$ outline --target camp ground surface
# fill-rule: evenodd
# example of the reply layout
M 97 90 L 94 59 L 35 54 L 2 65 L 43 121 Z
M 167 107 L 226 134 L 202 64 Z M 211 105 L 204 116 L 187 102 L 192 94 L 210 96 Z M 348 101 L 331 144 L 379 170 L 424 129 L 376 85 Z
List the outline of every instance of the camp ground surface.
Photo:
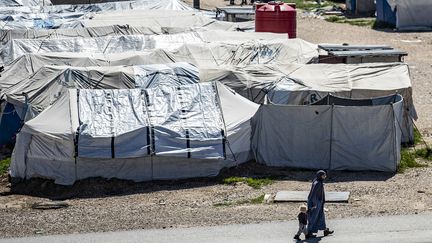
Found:
M 142 242 L 144 238 L 148 242 L 162 243 L 167 242 L 190 243 L 199 243 L 204 241 L 209 243 L 226 242 L 251 243 L 259 242 L 278 243 L 287 242 L 289 237 L 294 234 L 298 224 L 295 220 L 286 222 L 275 222 L 255 224 L 231 225 L 208 227 L 201 227 L 147 230 L 142 230 L 81 234 L 42 236 L 20 238 L 0 240 L 0 242 L 19 243 L 29 242 L 34 243 L 42 242 L 45 243 L 63 243 L 80 241 L 81 242 Z M 328 222 L 338 233 L 327 237 L 319 235 L 304 242 L 387 242 L 427 242 L 432 236 L 432 223 L 429 219 L 431 214 L 421 214 L 419 215 L 387 216 L 364 218 L 350 218 L 335 220 L 331 220 Z
M 310 187 L 310 181 L 314 175 L 314 171 L 274 170 L 247 164 L 222 174 L 226 176 L 261 176 L 278 175 L 273 184 L 255 190 L 244 183 L 222 184 L 220 178 L 191 180 L 168 182 L 154 182 L 134 183 L 126 181 L 92 179 L 80 182 L 68 189 L 41 181 L 35 181 L 21 189 L 25 194 L 1 194 L 0 199 L 0 237 L 5 238 L 28 236 L 128 230 L 175 228 L 229 224 L 244 224 L 280 220 L 295 220 L 299 203 L 255 204 L 253 200 L 267 193 L 274 193 L 284 190 L 308 191 Z M 330 174 L 326 186 L 328 191 L 350 191 L 350 199 L 349 203 L 327 204 L 327 216 L 330 220 L 344 218 L 389 215 L 423 214 L 432 211 L 432 192 L 430 188 L 432 168 L 409 169 L 403 174 L 392 174 L 372 172 L 336 172 Z M 409 64 L 413 87 L 413 98 L 419 117 L 417 124 L 427 141 L 431 141 L 430 136 L 432 132 L 432 112 L 431 87 L 432 73 L 431 62 L 432 32 L 424 32 L 394 33 L 390 31 L 378 31 L 363 27 L 331 23 L 299 14 L 298 23 L 298 37 L 312 43 L 382 44 L 389 45 L 409 53 L 405 60 Z M 37 211 L 30 206 L 36 202 L 50 201 L 50 199 L 63 199 L 70 207 L 53 210 Z M 1 177 L 0 191 L 7 191 L 7 177 Z M 287 229 L 287 239 L 291 238 Z M 392 231 L 391 236 L 399 234 Z

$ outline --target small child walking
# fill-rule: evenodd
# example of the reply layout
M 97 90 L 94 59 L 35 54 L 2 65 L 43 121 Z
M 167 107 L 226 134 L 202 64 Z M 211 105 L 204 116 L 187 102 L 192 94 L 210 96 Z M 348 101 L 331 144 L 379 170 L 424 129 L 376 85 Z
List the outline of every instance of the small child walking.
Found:
M 299 209 L 300 211 L 300 213 L 298 215 L 299 227 L 298 231 L 294 237 L 294 239 L 299 240 L 300 240 L 300 236 L 302 232 L 306 237 L 307 233 L 307 224 L 308 220 L 307 211 L 307 206 L 305 205 L 301 205 Z

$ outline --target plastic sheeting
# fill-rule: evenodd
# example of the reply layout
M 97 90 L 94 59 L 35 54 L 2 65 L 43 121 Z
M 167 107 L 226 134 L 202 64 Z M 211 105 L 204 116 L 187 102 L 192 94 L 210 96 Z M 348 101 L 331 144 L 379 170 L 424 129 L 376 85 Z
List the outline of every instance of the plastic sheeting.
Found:
M 399 94 L 384 98 L 372 100 L 368 106 L 363 100 L 332 99 L 331 104 L 325 102 L 321 105 L 303 106 L 262 105 L 253 119 L 253 128 L 252 145 L 256 160 L 270 166 L 282 166 L 311 169 L 348 170 L 360 170 L 395 171 L 400 160 L 401 132 L 399 124 L 402 119 L 403 109 L 403 99 Z
M 194 66 L 187 63 L 175 63 L 171 64 L 162 64 L 133 66 L 135 77 L 135 87 L 143 88 L 166 87 L 174 87 L 189 84 L 199 83 L 199 70 Z
M 92 4 L 84 4 L 64 5 L 60 5 L 46 6 L 41 9 L 41 12 L 52 13 L 78 12 L 93 12 L 114 11 L 125 10 L 142 9 L 149 10 L 153 9 L 162 10 L 162 9 L 169 10 L 195 10 L 182 1 L 178 0 L 160 0 L 156 1 L 146 0 L 136 0 L 134 1 L 127 1 L 111 2 Z
M 177 49 L 171 51 L 158 49 L 159 50 L 147 50 L 143 52 L 106 54 L 76 53 L 43 53 L 25 54 L 19 57 L 9 64 L 1 74 L 0 81 L 0 88 L 5 89 L 30 76 L 39 69 L 46 65 L 68 65 L 80 67 L 85 66 L 99 66 L 132 65 L 152 64 L 176 62 L 186 62 L 191 63 L 201 68 L 215 69 L 215 73 L 221 73 L 216 69 L 220 66 L 225 65 L 244 66 L 252 64 L 274 64 L 303 63 L 311 62 L 318 55 L 316 46 L 299 39 L 287 39 L 267 40 L 246 41 L 239 40 L 209 43 L 191 44 L 184 44 Z M 239 33 L 238 39 L 243 35 Z M 274 37 L 274 34 L 267 37 Z M 249 34 L 244 37 L 250 37 Z
M 156 10 L 132 10 L 128 11 L 123 11 L 111 12 L 97 13 L 91 16 L 91 18 L 81 19 L 77 19 L 75 23 L 71 23 L 71 27 L 77 26 L 84 27 L 97 27 L 111 25 L 125 25 L 147 27 L 183 28 L 187 27 L 190 28 L 198 28 L 203 27 L 215 30 L 236 30 L 236 28 L 241 29 L 254 29 L 254 23 L 253 21 L 233 23 L 233 22 L 220 21 L 210 17 L 204 13 L 195 11 Z
M 3 63 L 9 63 L 13 60 L 27 53 L 65 52 L 87 52 L 103 54 L 110 53 L 119 53 L 126 52 L 143 51 L 147 49 L 165 48 L 169 49 L 173 49 L 177 48 L 186 42 L 189 43 L 203 43 L 202 39 L 195 33 L 186 33 L 173 36 L 168 35 L 150 36 L 135 36 L 131 35 L 127 36 L 120 36 L 93 38 L 72 38 L 68 39 L 30 40 L 13 40 L 1 49 L 0 54 Z
M 158 179 L 175 179 L 192 177 L 215 176 L 221 168 L 238 164 L 250 160 L 250 139 L 251 131 L 250 120 L 259 107 L 218 83 L 209 83 L 183 86 L 179 89 L 173 88 L 138 90 L 99 90 L 80 91 L 72 90 L 35 118 L 25 124 L 17 138 L 17 143 L 12 157 L 11 170 L 11 177 L 22 178 L 42 177 L 54 179 L 56 183 L 69 185 L 80 179 L 98 176 L 109 178 L 129 179 L 139 181 Z M 93 154 L 80 154 L 79 146 L 94 145 Z M 129 118 L 121 122 L 122 128 L 112 122 L 120 113 Z M 78 139 L 78 157 L 75 153 L 76 135 L 79 126 L 80 132 Z M 100 132 L 98 122 L 102 122 L 107 125 Z M 82 135 L 88 140 L 81 143 Z M 149 146 L 154 153 L 148 153 Z M 155 137 L 147 136 L 147 131 Z M 81 118 L 78 114 L 86 116 Z
M 187 47 L 194 44 L 214 43 L 213 45 L 216 49 L 228 47 L 232 49 L 241 49 L 244 53 L 236 53 L 237 55 L 242 54 L 238 58 L 254 58 L 259 59 L 259 56 L 251 56 L 251 51 L 261 51 L 260 56 L 267 56 L 267 59 L 271 59 L 278 55 L 289 55 L 294 61 L 305 62 L 317 56 L 317 51 L 316 46 L 301 40 L 287 40 L 279 34 L 263 34 L 241 33 L 218 31 L 208 31 L 204 32 L 191 32 L 169 35 L 134 35 L 91 38 L 40 39 L 15 39 L 8 42 L 0 51 L 1 62 L 6 64 L 10 63 L 15 59 L 27 53 L 68 52 L 88 52 L 96 54 L 102 54 L 143 51 L 153 49 L 163 49 L 167 51 L 173 51 L 185 46 Z M 198 46 L 183 50 L 178 51 L 187 53 L 181 55 L 188 55 L 188 52 L 195 52 L 195 55 L 202 59 L 211 59 L 205 56 L 202 52 L 207 50 L 199 50 L 203 47 Z M 266 43 L 260 44 L 261 40 L 269 40 L 267 45 L 274 44 L 273 50 L 265 47 Z M 221 41 L 213 40 L 215 34 L 220 34 Z M 228 38 L 223 41 L 223 37 Z M 271 38 L 276 39 L 270 41 Z M 210 53 L 212 50 L 206 51 Z M 220 53 L 215 52 L 216 55 Z
M 51 5 L 51 1 L 49 0 L 1 0 L 0 3 L 0 7 L 9 7 L 26 6 L 38 6 Z

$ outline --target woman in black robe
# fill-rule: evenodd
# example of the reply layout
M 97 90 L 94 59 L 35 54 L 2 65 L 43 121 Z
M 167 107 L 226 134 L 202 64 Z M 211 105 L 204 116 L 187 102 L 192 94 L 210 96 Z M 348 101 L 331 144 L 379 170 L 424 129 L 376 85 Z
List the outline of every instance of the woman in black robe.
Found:
M 308 208 L 308 231 L 307 238 L 312 236 L 313 234 L 318 232 L 318 230 L 324 230 L 324 236 L 326 236 L 333 233 L 333 231 L 330 231 L 326 226 L 324 210 L 325 198 L 325 194 L 323 181 L 327 176 L 325 171 L 321 170 L 317 172 L 316 177 L 313 181 L 309 195 L 307 204 Z

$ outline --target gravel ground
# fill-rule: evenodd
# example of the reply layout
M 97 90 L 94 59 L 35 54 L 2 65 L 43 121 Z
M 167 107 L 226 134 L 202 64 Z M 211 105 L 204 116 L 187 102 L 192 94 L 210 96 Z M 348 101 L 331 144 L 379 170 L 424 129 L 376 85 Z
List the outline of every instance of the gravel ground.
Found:
M 184 227 L 190 226 L 256 222 L 295 219 L 299 203 L 257 204 L 234 204 L 242 200 L 254 198 L 267 193 L 275 194 L 278 190 L 309 190 L 311 180 L 314 176 L 314 172 L 264 168 L 250 164 L 228 171 L 226 175 L 244 175 L 248 173 L 262 175 L 271 174 L 279 176 L 274 184 L 265 186 L 261 189 L 254 189 L 242 183 L 234 185 L 224 185 L 219 183 L 219 179 L 207 179 L 167 182 L 133 183 L 125 181 L 93 179 L 80 182 L 71 188 L 56 187 L 49 182 L 33 181 L 24 188 L 14 188 L 25 195 L 3 193 L 0 197 L 0 237 L 13 237 L 40 234 L 54 234 L 151 228 Z M 432 167 L 411 169 L 403 174 L 390 174 L 370 172 L 334 172 L 330 174 L 326 186 L 327 191 L 351 191 L 351 200 L 347 204 L 328 204 L 327 218 L 337 218 L 378 215 L 409 214 L 419 212 L 432 211 L 432 176 Z M 329 23 L 319 19 L 299 18 L 298 25 L 298 37 L 314 43 L 388 44 L 410 53 L 405 62 L 410 64 L 414 93 L 414 100 L 419 115 L 418 126 L 429 141 L 432 133 L 431 83 L 432 69 L 432 33 L 394 33 L 390 31 L 378 31 L 365 27 L 360 27 L 343 24 Z M 65 200 L 71 207 L 54 210 L 36 210 L 29 207 L 33 202 L 52 200 L 55 195 Z M 0 192 L 9 190 L 6 178 L 0 176 Z M 226 206 L 214 206 L 219 203 L 233 204 Z
M 25 187 L 28 194 L 38 193 L 43 195 L 32 196 L 15 194 L 0 197 L 0 236 L 5 237 L 14 237 L 41 234 L 52 234 L 158 228 L 199 226 L 238 223 L 251 223 L 280 220 L 292 220 L 296 218 L 299 203 L 281 203 L 259 204 L 248 203 L 236 204 L 241 201 L 258 197 L 266 193 L 274 194 L 281 190 L 310 190 L 310 180 L 315 176 L 313 171 L 292 171 L 285 169 L 272 169 L 250 164 L 228 171 L 234 175 L 244 175 L 245 170 L 250 175 L 278 175 L 278 179 L 272 184 L 259 189 L 254 189 L 243 183 L 228 185 L 221 184 L 219 179 L 201 179 L 197 180 L 166 182 L 134 183 L 125 181 L 94 179 L 81 182 L 71 188 L 62 188 L 43 181 L 34 181 Z M 432 191 L 430 187 L 432 168 L 412 169 L 403 174 L 391 174 L 371 172 L 332 172 L 326 184 L 326 191 L 351 191 L 350 203 L 327 203 L 327 218 L 337 218 L 382 215 L 411 214 L 432 211 Z M 52 210 L 36 210 L 29 207 L 33 202 L 49 201 L 52 195 L 69 199 L 63 200 L 71 205 L 67 208 Z M 1 190 L 7 190 L 3 181 Z M 221 203 L 229 205 L 216 206 Z

